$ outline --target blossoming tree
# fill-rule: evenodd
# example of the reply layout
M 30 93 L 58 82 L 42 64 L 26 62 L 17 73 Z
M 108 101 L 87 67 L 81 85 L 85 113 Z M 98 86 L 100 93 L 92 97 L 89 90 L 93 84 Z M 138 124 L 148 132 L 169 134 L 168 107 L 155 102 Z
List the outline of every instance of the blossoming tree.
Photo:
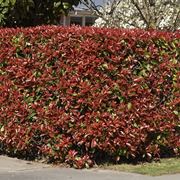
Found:
M 143 28 L 150 29 L 148 28 L 173 30 L 180 29 L 180 0 L 109 0 L 104 6 L 99 8 L 95 6 L 95 3 L 93 3 L 93 0 L 89 0 L 89 3 L 85 3 L 87 7 L 95 11 L 95 12 L 99 17 L 96 21 L 95 26 L 100 27 L 109 27 L 138 28 Z

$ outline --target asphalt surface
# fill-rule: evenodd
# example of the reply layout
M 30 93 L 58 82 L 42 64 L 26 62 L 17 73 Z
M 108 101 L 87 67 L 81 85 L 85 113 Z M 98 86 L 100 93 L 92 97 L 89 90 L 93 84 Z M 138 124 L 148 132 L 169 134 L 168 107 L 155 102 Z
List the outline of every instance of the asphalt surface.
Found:
M 180 174 L 170 175 L 160 176 L 154 177 L 146 176 L 138 174 L 129 173 L 113 171 L 108 170 L 94 169 L 86 170 L 88 169 L 82 170 L 78 170 L 70 168 L 53 167 L 53 166 L 40 163 L 31 162 L 27 161 L 19 160 L 15 158 L 9 158 L 4 156 L 0 156 L 0 180 L 179 180 L 180 178 Z

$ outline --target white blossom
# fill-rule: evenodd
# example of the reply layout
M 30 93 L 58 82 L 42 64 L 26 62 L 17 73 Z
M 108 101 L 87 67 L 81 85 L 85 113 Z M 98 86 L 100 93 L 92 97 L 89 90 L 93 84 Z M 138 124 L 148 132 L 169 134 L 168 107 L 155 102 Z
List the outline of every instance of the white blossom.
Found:
M 166 29 L 171 30 L 180 29 L 180 0 L 112 0 L 107 2 L 105 6 L 100 9 L 99 10 L 99 14 L 97 11 L 97 15 L 100 17 L 96 20 L 95 25 L 97 27 L 113 27 L 132 28 L 136 27 L 137 28 L 147 28 Z

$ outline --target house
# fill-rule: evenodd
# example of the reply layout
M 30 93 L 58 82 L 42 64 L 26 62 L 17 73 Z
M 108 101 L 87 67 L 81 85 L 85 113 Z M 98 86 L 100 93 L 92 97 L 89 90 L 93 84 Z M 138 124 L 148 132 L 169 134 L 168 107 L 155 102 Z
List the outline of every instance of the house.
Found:
M 85 26 L 89 26 L 93 25 L 95 21 L 97 18 L 97 17 L 94 13 L 87 9 L 75 8 L 73 12 L 72 10 L 68 15 L 68 16 L 63 15 L 61 18 L 60 23 L 60 25 L 66 26 L 75 25 Z
M 88 9 L 86 9 L 88 8 L 82 5 L 78 5 L 80 6 L 74 8 L 74 10 L 69 13 L 68 16 L 63 15 L 61 18 L 60 23 L 60 25 L 67 26 L 74 25 L 87 26 L 91 26 L 96 22 L 94 21 L 98 18 L 96 14 Z M 104 0 L 94 0 L 94 3 L 97 5 L 102 5 L 104 2 Z

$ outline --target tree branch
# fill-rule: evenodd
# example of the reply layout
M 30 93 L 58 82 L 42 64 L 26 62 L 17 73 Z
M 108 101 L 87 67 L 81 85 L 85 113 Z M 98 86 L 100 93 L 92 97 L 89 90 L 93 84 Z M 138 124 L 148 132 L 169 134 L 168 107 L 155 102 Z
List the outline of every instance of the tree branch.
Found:
M 149 23 L 143 13 L 137 2 L 136 2 L 133 0 L 131 0 L 131 3 L 135 6 L 138 11 L 140 15 L 140 16 L 147 26 L 148 27 L 149 27 Z

